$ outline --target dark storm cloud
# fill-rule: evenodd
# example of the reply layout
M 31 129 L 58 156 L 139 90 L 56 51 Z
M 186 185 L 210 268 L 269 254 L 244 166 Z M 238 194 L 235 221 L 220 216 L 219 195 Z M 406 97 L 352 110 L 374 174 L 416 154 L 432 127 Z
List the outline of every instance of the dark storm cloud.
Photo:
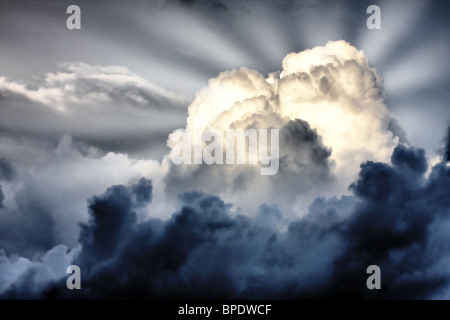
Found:
M 5 198 L 5 196 L 2 189 L 2 187 L 0 184 L 0 209 L 3 208 L 3 202 Z
M 280 147 L 281 151 L 280 162 L 282 167 L 290 162 L 295 165 L 300 166 L 306 166 L 309 164 L 313 164 L 320 168 L 320 172 L 324 174 L 328 173 L 329 159 L 331 155 L 331 151 L 323 145 L 321 137 L 318 134 L 316 130 L 311 128 L 308 122 L 300 119 L 294 119 L 296 120 L 291 120 L 280 129 Z M 292 157 L 295 159 L 288 159 Z
M 15 170 L 11 163 L 9 161 L 2 157 L 0 157 L 0 180 L 10 181 L 14 179 L 16 172 L 15 174 Z
M 30 187 L 26 187 L 15 195 L 15 207 L 5 207 L 0 213 L 0 248 L 4 249 L 8 254 L 16 254 L 27 257 L 34 257 L 44 253 L 56 245 L 55 239 L 54 220 L 51 213 L 51 204 L 42 199 L 37 191 Z
M 152 198 L 152 187 L 146 179 L 131 187 L 114 186 L 89 201 L 90 221 L 81 225 L 79 241 L 81 251 L 73 261 L 82 267 L 82 291 L 66 291 L 64 277 L 57 281 L 48 278 L 49 272 L 34 263 L 7 289 L 2 282 L 16 266 L 12 263 L 56 251 L 56 257 L 64 256 L 64 247 L 56 248 L 54 211 L 36 188 L 46 189 L 46 183 L 38 182 L 14 195 L 16 207 L 9 207 L 10 184 L 23 169 L 9 159 L 0 158 L 0 249 L 0 291 L 0 298 L 269 298 L 353 297 L 358 298 L 430 298 L 448 290 L 449 228 L 449 189 L 450 131 L 449 127 L 443 159 L 425 179 L 427 167 L 423 150 L 399 146 L 392 155 L 391 164 L 368 162 L 363 164 L 358 180 L 349 187 L 355 196 L 329 199 L 317 198 L 310 207 L 308 216 L 290 223 L 284 233 L 277 226 L 285 226 L 282 210 L 274 205 L 262 205 L 252 217 L 236 216 L 230 212 L 232 207 L 218 197 L 198 192 L 185 193 L 180 197 L 181 208 L 167 221 L 152 219 L 140 222 L 138 213 Z M 183 12 L 162 11 L 150 0 L 150 7 L 101 2 L 81 2 L 83 32 L 69 32 L 65 27 L 65 9 L 71 2 L 2 1 L 0 5 L 0 42 L 3 76 L 9 76 L 8 88 L 0 90 L 0 134 L 12 138 L 11 149 L 21 140 L 47 142 L 65 133 L 107 151 L 139 153 L 157 144 L 164 145 L 168 133 L 185 121 L 185 112 L 177 99 L 130 83 L 103 82 L 85 78 L 51 87 L 44 100 L 37 88 L 46 89 L 34 76 L 56 68 L 55 61 L 83 61 L 92 65 L 123 65 L 168 88 L 195 91 L 220 70 L 247 65 L 265 73 L 278 68 L 282 57 L 288 52 L 323 44 L 330 39 L 344 38 L 364 49 L 383 75 L 387 69 L 401 78 L 387 77 L 387 93 L 395 83 L 403 90 L 408 80 L 426 83 L 421 90 L 398 91 L 389 106 L 414 103 L 426 115 L 406 129 L 429 140 L 436 130 L 420 129 L 434 127 L 447 116 L 446 81 L 433 82 L 433 61 L 446 61 L 448 24 L 448 5 L 433 1 L 414 24 L 406 24 L 409 33 L 393 39 L 391 47 L 386 42 L 396 29 L 385 24 L 389 10 L 382 6 L 383 29 L 378 32 L 365 30 L 365 9 L 371 1 L 311 1 L 251 2 L 227 1 L 167 1 Z M 314 188 L 321 189 L 319 181 L 328 181 L 330 150 L 323 145 L 318 134 L 300 119 L 282 127 L 280 139 L 291 148 L 282 154 L 277 189 L 280 204 L 293 200 L 292 193 L 300 193 L 309 187 L 305 176 Z M 170 173 L 169 187 L 215 191 L 209 183 L 219 183 L 244 191 L 253 185 L 257 191 L 260 186 L 244 173 L 231 177 L 203 167 L 193 180 L 184 181 L 174 168 Z M 365 286 L 367 265 L 378 264 L 382 271 L 382 290 L 371 292 Z M 445 55 L 418 55 L 407 68 L 412 75 L 394 67 L 420 46 Z M 56 110 L 69 100 L 70 95 L 85 102 L 84 109 L 75 103 L 68 108 L 70 116 Z M 368 35 L 367 44 L 378 34 L 382 34 L 381 45 L 359 46 L 361 35 Z M 424 42 L 432 32 L 443 45 L 438 50 Z M 391 121 L 388 128 L 405 143 L 405 136 L 396 123 Z M 396 14 L 390 14 L 391 21 L 403 22 L 403 3 Z M 56 192 L 54 202 L 65 198 Z M 58 274 L 64 274 L 66 265 L 62 264 Z M 23 91 L 13 91 L 24 82 Z M 325 81 L 319 88 L 329 89 Z M 193 33 L 192 25 L 201 22 Z M 445 74 L 442 64 L 436 68 Z
M 86 266 L 91 266 L 114 255 L 117 250 L 118 245 L 132 233 L 137 220 L 137 215 L 135 209 L 141 207 L 151 201 L 152 197 L 152 186 L 150 181 L 142 178 L 137 185 L 127 188 L 123 186 L 115 186 L 110 188 L 101 196 L 90 199 L 89 211 L 91 216 L 90 222 L 81 226 L 80 241 L 83 247 L 83 249 L 80 259 L 81 265 Z
M 335 263 L 334 285 L 339 289 L 334 294 L 348 297 L 419 298 L 425 298 L 447 287 L 450 279 L 445 269 L 437 270 L 436 266 L 449 256 L 450 248 L 445 237 L 440 238 L 439 234 L 435 229 L 450 219 L 450 200 L 448 196 L 450 183 L 450 170 L 443 161 L 433 168 L 429 178 L 425 180 L 423 175 L 427 167 L 423 150 L 400 146 L 395 149 L 391 159 L 393 166 L 381 163 L 368 162 L 362 165 L 359 179 L 349 187 L 360 201 L 343 231 L 343 236 L 347 243 L 347 248 Z M 363 277 L 365 267 L 372 264 L 379 265 L 382 271 L 384 289 L 376 293 L 367 291 L 359 279 Z M 442 233 L 448 233 L 448 227 L 442 226 Z
M 444 157 L 445 161 L 450 161 L 450 127 L 448 127 L 447 130 L 446 141 L 445 143 L 446 145 Z
M 8 159 L 15 159 L 14 166 L 21 169 L 16 171 L 16 175 L 13 181 L 0 181 L 6 198 L 3 204 L 4 208 L 0 212 L 0 248 L 4 248 L 7 254 L 16 254 L 29 258 L 34 258 L 58 244 L 62 244 L 72 247 L 77 246 L 79 230 L 78 223 L 87 221 L 86 200 L 110 186 L 122 182 L 131 183 L 143 176 L 152 175 L 160 165 L 154 160 L 132 160 L 127 155 L 110 153 L 104 156 L 98 154 L 94 148 L 73 141 L 68 135 L 59 141 L 57 146 L 43 150 L 38 146 L 22 140 L 21 144 L 7 143 L 11 146 L 11 151 L 1 146 L 2 151 L 9 152 Z M 136 193 L 140 199 L 145 200 L 137 188 Z
M 227 7 L 225 3 L 227 1 L 223 1 L 197 0 L 167 0 L 163 2 L 169 4 L 180 4 L 189 7 L 196 7 L 196 6 L 200 7 L 205 8 L 212 11 L 221 10 L 227 11 Z
M 46 290 L 35 297 L 58 298 L 311 298 L 429 298 L 444 293 L 449 284 L 449 275 L 444 263 L 450 254 L 450 247 L 447 234 L 450 217 L 450 200 L 448 196 L 450 181 L 450 170 L 445 161 L 434 166 L 428 178 L 424 176 L 427 167 L 423 150 L 399 145 L 392 154 L 391 164 L 368 162 L 362 164 L 358 180 L 349 187 L 355 196 L 326 200 L 319 197 L 310 207 L 309 213 L 305 218 L 292 221 L 284 233 L 275 227 L 281 213 L 276 207 L 262 206 L 253 217 L 233 216 L 230 212 L 231 206 L 217 197 L 194 191 L 180 195 L 181 209 L 165 222 L 154 219 L 138 222 L 136 212 L 151 200 L 152 186 L 145 178 L 133 187 L 117 186 L 109 188 L 104 194 L 91 198 L 89 208 L 91 220 L 82 226 L 80 237 L 81 251 L 74 261 L 82 270 L 82 291 L 65 290 L 65 280 L 49 284 Z M 374 264 L 381 267 L 382 290 L 369 291 L 366 287 L 367 267 Z M 17 297 L 18 288 L 3 293 L 3 297 Z
M 353 211 L 357 202 L 357 198 L 353 196 L 342 196 L 343 197 L 339 198 L 334 197 L 330 199 L 327 199 L 323 197 L 319 198 L 316 198 L 308 208 L 309 216 L 314 219 L 319 218 L 324 215 L 328 215 L 332 216 L 336 215 L 339 216 L 344 217 Z

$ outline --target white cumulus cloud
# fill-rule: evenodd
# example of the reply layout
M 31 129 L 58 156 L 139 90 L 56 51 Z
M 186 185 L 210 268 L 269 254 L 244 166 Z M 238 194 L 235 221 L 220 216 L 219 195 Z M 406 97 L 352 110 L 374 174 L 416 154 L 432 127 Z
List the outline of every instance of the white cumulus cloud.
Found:
M 228 129 L 267 128 L 279 128 L 286 139 L 280 139 L 280 147 L 284 162 L 279 176 L 259 177 L 253 166 L 225 166 L 215 169 L 192 165 L 185 168 L 174 168 L 169 179 L 177 191 L 190 188 L 199 188 L 206 191 L 213 190 L 228 200 L 246 206 L 254 206 L 266 202 L 279 202 L 280 190 L 287 192 L 284 197 L 290 206 L 297 201 L 301 209 L 317 195 L 327 195 L 347 192 L 347 187 L 356 177 L 361 163 L 367 160 L 387 162 L 400 139 L 390 130 L 395 119 L 385 105 L 381 76 L 369 64 L 363 52 L 344 41 L 331 41 L 324 46 L 289 54 L 283 60 L 283 69 L 265 76 L 256 71 L 245 68 L 223 72 L 209 81 L 208 86 L 199 91 L 189 108 L 186 130 L 194 140 L 194 144 L 203 144 L 200 133 L 212 129 L 224 132 Z M 317 173 L 317 159 L 313 159 L 312 147 L 322 151 L 323 175 Z M 173 148 L 177 142 L 171 135 L 168 140 L 169 147 Z M 308 135 L 313 137 L 316 132 L 315 143 L 308 146 Z M 292 124 L 296 119 L 303 120 L 309 128 L 305 129 L 305 124 Z M 289 143 L 293 138 L 288 135 L 297 135 L 296 143 Z M 288 158 L 291 163 L 298 163 L 296 168 L 288 165 Z M 311 154 L 305 163 L 305 155 Z M 295 184 L 296 188 L 285 187 Z M 190 181 L 184 185 L 181 180 Z M 298 137 L 300 131 L 304 138 Z M 327 150 L 332 153 L 327 156 Z M 245 188 L 238 187 L 245 184 Z

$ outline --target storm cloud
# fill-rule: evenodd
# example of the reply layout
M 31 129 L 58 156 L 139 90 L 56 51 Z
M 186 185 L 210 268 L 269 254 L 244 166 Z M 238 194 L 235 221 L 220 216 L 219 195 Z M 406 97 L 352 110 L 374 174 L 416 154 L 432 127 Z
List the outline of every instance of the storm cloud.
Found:
M 15 176 L 15 170 L 11 163 L 4 158 L 0 158 L 0 180 L 11 181 Z
M 368 30 L 365 24 L 368 1 L 227 1 L 185 0 L 137 1 L 130 6 L 117 2 L 79 0 L 82 13 L 82 30 L 66 29 L 68 1 L 4 1 L 0 5 L 0 54 L 2 65 L 0 80 L 0 299 L 203 299 L 219 298 L 252 299 L 349 298 L 450 299 L 449 196 L 450 127 L 444 122 L 448 116 L 448 67 L 445 63 L 450 43 L 443 35 L 449 29 L 447 4 L 438 1 L 382 2 L 382 30 Z M 261 176 L 259 165 L 176 165 L 170 160 L 171 133 L 211 129 L 250 129 L 279 129 L 279 170 L 274 176 Z M 66 268 L 73 263 L 81 267 L 81 290 L 68 290 Z M 374 264 L 381 267 L 381 290 L 368 290 L 366 268 Z M 438 142 L 444 128 L 447 133 L 444 141 Z
M 448 231 L 450 224 L 450 201 L 448 195 L 450 180 L 450 169 L 445 159 L 433 167 L 430 175 L 426 177 L 427 162 L 423 150 L 400 145 L 394 149 L 390 164 L 370 161 L 363 163 L 357 180 L 349 186 L 353 195 L 340 198 L 316 199 L 305 217 L 290 222 L 285 231 L 278 229 L 276 222 L 280 220 L 280 212 L 276 207 L 262 206 L 251 217 L 232 214 L 231 206 L 216 196 L 194 191 L 180 195 L 180 209 L 167 221 L 152 218 L 140 220 L 137 213 L 152 200 L 152 186 L 149 180 L 143 179 L 130 187 L 119 185 L 108 188 L 104 194 L 90 198 L 89 204 L 90 221 L 81 225 L 79 241 L 80 250 L 71 262 L 81 266 L 83 290 L 71 291 L 65 288 L 65 277 L 58 281 L 53 280 L 36 292 L 35 298 L 113 298 L 143 299 L 186 298 L 293 298 L 430 298 L 448 295 L 449 285 L 448 259 L 450 254 Z M 382 273 L 382 290 L 371 291 L 366 288 L 367 267 L 374 264 L 379 265 Z M 2 291 L 2 297 L 20 297 L 20 281 Z M 34 268 L 25 273 L 32 278 Z
M 0 210 L 3 206 L 3 202 L 5 197 L 1 187 L 1 184 L 0 187 Z
M 0 180 L 0 184 L 4 195 L 3 207 L 0 211 L 0 248 L 4 249 L 7 254 L 16 254 L 29 258 L 35 258 L 44 253 L 56 245 L 63 244 L 71 247 L 76 246 L 79 232 L 78 224 L 87 220 L 86 199 L 112 185 L 121 183 L 132 184 L 143 176 L 151 177 L 159 189 L 159 162 L 152 160 L 135 160 L 124 154 L 110 152 L 104 155 L 95 148 L 72 140 L 71 136 L 64 136 L 58 142 L 55 148 L 46 147 L 23 141 L 12 148 L 4 148 L 11 145 L 11 141 L 7 141 L 3 146 L 3 154 L 7 154 L 15 163 L 14 180 Z M 156 201 L 154 205 L 159 206 L 164 199 L 160 196 L 160 201 Z

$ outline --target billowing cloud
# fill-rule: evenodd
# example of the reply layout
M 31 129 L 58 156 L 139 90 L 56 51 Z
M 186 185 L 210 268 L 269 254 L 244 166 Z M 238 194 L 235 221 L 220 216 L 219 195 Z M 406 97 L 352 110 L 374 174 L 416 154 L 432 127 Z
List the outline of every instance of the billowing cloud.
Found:
M 395 119 L 384 103 L 382 80 L 376 70 L 370 66 L 364 53 L 344 41 L 331 41 L 322 47 L 318 47 L 298 53 L 290 53 L 284 58 L 282 71 L 272 73 L 267 77 L 254 70 L 245 68 L 223 72 L 217 77 L 209 81 L 209 85 L 198 93 L 189 107 L 186 131 L 192 138 L 194 146 L 204 147 L 202 133 L 210 128 L 225 133 L 227 129 L 278 128 L 282 133 L 280 148 L 286 149 L 280 157 L 282 163 L 279 176 L 260 177 L 252 167 L 243 169 L 241 165 L 210 169 L 205 166 L 186 166 L 182 168 L 173 168 L 169 174 L 168 186 L 178 192 L 187 191 L 191 188 L 202 190 L 212 190 L 228 201 L 254 209 L 263 202 L 277 201 L 279 193 L 274 190 L 286 189 L 286 207 L 297 206 L 304 209 L 319 194 L 325 196 L 346 193 L 347 187 L 356 177 L 360 163 L 369 160 L 386 162 L 399 141 L 406 140 Z M 246 185 L 246 196 L 234 195 L 235 188 L 227 189 L 230 185 Z M 179 143 L 174 132 L 168 139 L 168 146 L 173 148 Z M 187 183 L 177 183 L 183 179 Z M 296 181 L 296 188 L 291 187 Z
M 446 161 L 450 161 L 450 127 L 447 128 L 446 143 L 445 141 L 446 147 L 444 151 L 444 158 Z
M 311 206 L 307 217 L 291 221 L 284 232 L 275 225 L 280 219 L 280 212 L 274 207 L 263 206 L 251 217 L 231 214 L 231 206 L 218 197 L 194 191 L 180 195 L 180 209 L 168 220 L 149 219 L 138 221 L 136 212 L 152 200 L 152 185 L 145 179 L 130 187 L 119 185 L 109 188 L 104 194 L 91 198 L 89 205 L 90 220 L 82 226 L 80 237 L 80 250 L 72 261 L 83 269 L 83 290 L 71 291 L 65 288 L 65 278 L 49 282 L 44 290 L 40 285 L 35 297 L 58 298 L 194 298 L 315 298 L 334 297 L 373 298 L 429 298 L 444 294 L 449 287 L 448 261 L 450 257 L 448 230 L 450 226 L 450 202 L 447 196 L 450 179 L 450 170 L 445 159 L 434 167 L 429 177 L 425 179 L 426 161 L 423 150 L 399 146 L 394 149 L 390 164 L 368 161 L 363 164 L 357 180 L 350 186 L 353 196 L 327 200 L 319 198 Z M 373 264 L 379 265 L 382 272 L 382 290 L 371 291 L 366 288 L 367 267 Z M 14 297 L 21 292 L 21 283 L 3 290 L 3 297 Z M 30 269 L 27 275 L 32 278 L 37 271 Z
M 340 292 L 354 297 L 358 295 L 371 296 L 364 287 L 356 281 L 358 272 L 366 265 L 375 264 L 381 267 L 386 290 L 382 297 L 425 298 L 447 288 L 449 283 L 448 263 L 449 259 L 448 232 L 450 213 L 450 201 L 447 195 L 450 181 L 450 171 L 445 160 L 434 166 L 428 179 L 424 179 L 427 163 L 423 150 L 398 146 L 391 157 L 391 166 L 383 163 L 367 162 L 362 165 L 358 180 L 349 187 L 359 199 L 358 203 L 343 234 L 348 243 L 347 249 L 336 262 L 336 282 L 332 283 L 337 286 L 337 278 L 344 284 L 339 286 L 350 293 Z
M 190 165 L 183 164 L 179 166 L 172 164 L 167 156 L 169 169 L 165 177 L 165 185 L 167 193 L 173 196 L 184 191 L 194 190 L 200 190 L 217 194 L 240 206 L 244 211 L 251 212 L 264 203 L 278 203 L 285 211 L 285 215 L 300 215 L 302 210 L 292 211 L 292 205 L 298 197 L 305 200 L 302 204 L 304 209 L 310 201 L 315 198 L 317 189 L 323 188 L 324 193 L 336 184 L 331 172 L 332 163 L 330 159 L 331 149 L 324 146 L 321 139 L 316 130 L 312 129 L 307 122 L 296 118 L 280 126 L 279 139 L 279 162 L 276 174 L 269 176 L 261 176 L 261 168 L 257 165 L 208 165 L 204 164 L 198 165 L 194 164 Z M 273 199 L 276 193 L 278 199 Z
M 1 186 L 0 184 L 0 210 L 3 206 L 3 202 L 5 197 Z
M 14 178 L 15 174 L 15 170 L 11 163 L 4 158 L 0 158 L 0 180 L 3 180 L 10 181 Z
M 70 136 L 64 136 L 55 148 L 43 149 L 30 143 L 23 143 L 13 149 L 6 149 L 7 156 L 21 169 L 16 171 L 14 180 L 1 182 L 4 197 L 3 208 L 0 212 L 0 248 L 5 249 L 8 254 L 15 253 L 31 258 L 48 250 L 55 245 L 62 243 L 69 246 L 73 246 L 77 243 L 78 233 L 78 224 L 88 218 L 85 208 L 87 199 L 111 185 L 121 183 L 131 183 L 143 176 L 151 177 L 158 189 L 162 189 L 160 185 L 161 176 L 158 162 L 153 160 L 133 160 L 125 154 L 111 153 L 103 154 L 94 148 L 74 142 Z M 164 197 L 160 197 L 153 205 L 164 206 Z M 163 193 L 158 190 L 157 194 Z
M 223 72 L 197 93 L 189 107 L 185 130 L 193 139 L 193 146 L 205 146 L 196 133 L 210 128 L 224 133 L 227 129 L 279 129 L 279 170 L 275 175 L 262 176 L 258 165 L 174 165 L 168 153 L 162 160 L 136 160 L 124 153 L 117 153 L 119 136 L 130 149 L 135 134 L 145 140 L 148 127 L 175 129 L 162 121 L 171 112 L 183 110 L 184 97 L 157 87 L 123 67 L 107 67 L 69 63 L 32 85 L 0 78 L 0 107 L 2 111 L 0 146 L 0 298 L 313 298 L 336 297 L 378 298 L 433 298 L 449 296 L 449 252 L 450 204 L 448 199 L 450 143 L 447 136 L 441 158 L 427 159 L 424 150 L 409 146 L 397 121 L 385 105 L 381 78 L 363 54 L 344 40 L 285 56 L 282 70 L 265 76 L 248 68 Z M 82 291 L 69 291 L 64 283 L 68 264 L 78 264 L 82 271 Z M 380 265 L 382 272 L 382 291 L 369 291 L 366 287 L 366 267 L 373 264 Z M 18 116 L 17 109 L 36 121 L 28 123 Z M 169 148 L 174 148 L 175 131 L 168 139 Z
M 64 277 L 67 266 L 71 263 L 78 250 L 69 250 L 69 248 L 63 245 L 59 245 L 46 252 L 41 258 L 32 261 L 26 258 L 15 255 L 7 256 L 4 250 L 0 249 L 0 292 L 10 292 L 9 298 L 26 299 L 32 299 L 39 295 L 50 283 L 55 282 Z
M 87 223 L 82 225 L 80 236 L 80 242 L 82 245 L 82 252 L 79 258 L 82 265 L 88 268 L 95 266 L 98 262 L 109 258 L 114 255 L 122 241 L 126 239 L 129 233 L 133 232 L 133 227 L 136 223 L 137 219 L 137 214 L 135 210 L 147 204 L 152 198 L 152 186 L 150 181 L 143 178 L 135 185 L 129 189 L 123 186 L 115 186 L 108 189 L 104 195 L 91 199 L 89 208 L 91 216 L 91 220 Z

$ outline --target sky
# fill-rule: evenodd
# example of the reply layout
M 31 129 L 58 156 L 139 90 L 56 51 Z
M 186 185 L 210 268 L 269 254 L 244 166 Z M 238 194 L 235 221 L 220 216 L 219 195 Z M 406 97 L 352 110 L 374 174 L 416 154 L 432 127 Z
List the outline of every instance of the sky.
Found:
M 441 1 L 322 1 L 318 0 L 246 1 L 167 0 L 107 1 L 5 1 L 0 2 L 0 299 L 126 299 L 221 298 L 288 299 L 345 297 L 375 299 L 450 299 L 450 126 L 449 5 Z M 259 165 L 175 164 L 172 159 L 177 131 L 192 135 L 194 146 L 203 146 L 196 130 L 279 129 L 279 167 L 275 175 L 261 176 Z M 81 267 L 82 290 L 68 290 L 66 268 L 73 263 Z M 367 266 L 380 265 L 383 289 L 367 290 Z M 68 30 L 66 8 L 73 3 L 81 8 L 81 30 Z M 373 3 L 381 8 L 381 29 L 368 29 L 366 8 Z

